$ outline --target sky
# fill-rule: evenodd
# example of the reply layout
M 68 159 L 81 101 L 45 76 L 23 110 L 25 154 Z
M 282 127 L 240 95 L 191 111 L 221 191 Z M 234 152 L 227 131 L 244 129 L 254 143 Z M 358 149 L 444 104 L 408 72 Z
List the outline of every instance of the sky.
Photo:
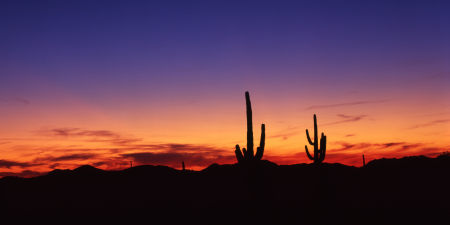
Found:
M 214 163 L 233 164 L 237 162 L 234 152 L 235 145 L 246 146 L 246 121 L 245 92 L 249 90 L 253 112 L 254 141 L 259 144 L 261 123 L 266 125 L 266 144 L 263 159 L 285 165 L 311 162 L 305 154 L 306 129 L 313 133 L 313 114 L 317 116 L 318 132 L 327 135 L 327 152 L 324 162 L 361 167 L 363 153 L 367 162 L 374 159 L 422 155 L 433 157 L 450 150 L 450 2 L 446 1 L 244 1 L 36 1 L 0 1 L 0 176 L 32 177 L 44 174 L 54 169 L 73 169 L 85 164 L 108 170 L 118 170 L 137 165 L 164 165 L 179 169 L 183 160 L 187 169 L 200 170 Z

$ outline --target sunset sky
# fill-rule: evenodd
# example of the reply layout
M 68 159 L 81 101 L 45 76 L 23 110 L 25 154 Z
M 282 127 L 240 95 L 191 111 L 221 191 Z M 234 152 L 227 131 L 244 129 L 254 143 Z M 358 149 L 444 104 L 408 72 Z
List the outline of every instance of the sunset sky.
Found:
M 362 153 L 367 162 L 374 159 L 421 155 L 433 157 L 450 150 L 450 1 L 440 1 L 188 1 L 18 1 L 0 1 L 0 177 L 11 175 L 27 177 L 43 174 L 54 169 L 72 169 L 85 164 L 108 170 L 123 169 L 133 165 L 164 165 L 179 169 L 183 160 L 187 169 L 200 170 L 214 163 L 232 164 L 237 162 L 234 154 L 235 144 L 246 146 L 245 92 L 249 91 L 252 103 L 255 144 L 259 143 L 261 123 L 266 124 L 266 148 L 263 158 L 279 164 L 310 163 L 304 150 L 307 143 L 305 129 L 313 130 L 313 114 L 317 115 L 319 132 L 327 134 L 327 154 L 323 162 L 362 166 Z

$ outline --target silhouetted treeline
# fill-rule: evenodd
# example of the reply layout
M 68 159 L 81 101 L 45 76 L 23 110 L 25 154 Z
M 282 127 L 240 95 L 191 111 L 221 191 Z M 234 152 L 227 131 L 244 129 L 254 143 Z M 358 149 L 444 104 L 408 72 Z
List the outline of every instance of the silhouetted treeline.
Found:
M 344 221 L 348 223 L 399 223 L 440 220 L 449 221 L 448 216 L 450 209 L 450 156 L 441 156 L 434 158 L 418 156 L 399 159 L 382 159 L 370 161 L 363 167 L 359 168 L 337 164 L 310 164 L 280 165 L 264 160 L 251 164 L 220 165 L 214 164 L 201 171 L 179 170 L 163 166 L 136 166 L 120 171 L 105 171 L 89 166 L 83 166 L 73 170 L 55 170 L 44 176 L 29 178 L 7 177 L 0 179 L 1 224 L 128 224 L 136 222 L 155 223 L 162 221 L 166 223 L 244 224 L 269 223 L 331 223 Z

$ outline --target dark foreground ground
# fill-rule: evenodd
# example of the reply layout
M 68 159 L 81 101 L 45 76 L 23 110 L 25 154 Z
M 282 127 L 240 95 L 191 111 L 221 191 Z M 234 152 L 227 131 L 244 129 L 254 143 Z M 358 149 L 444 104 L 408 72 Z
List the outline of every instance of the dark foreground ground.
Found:
M 450 157 L 444 156 L 433 158 L 418 156 L 399 159 L 383 159 L 371 161 L 364 168 L 359 168 L 337 164 L 317 164 L 277 165 L 265 160 L 252 165 L 220 165 L 214 164 L 201 171 L 181 171 L 162 166 L 138 166 L 120 171 L 103 171 L 90 166 L 83 166 L 73 170 L 55 170 L 44 176 L 32 178 L 7 177 L 0 179 L 0 224 L 179 224 L 311 224 L 319 224 L 345 222 L 349 224 L 380 224 L 433 223 L 450 224 Z

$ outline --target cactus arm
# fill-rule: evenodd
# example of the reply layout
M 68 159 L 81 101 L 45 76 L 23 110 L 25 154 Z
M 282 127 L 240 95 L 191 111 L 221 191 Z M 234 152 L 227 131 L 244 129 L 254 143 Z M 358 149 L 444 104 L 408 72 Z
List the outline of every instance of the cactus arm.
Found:
M 306 153 L 308 157 L 310 160 L 314 160 L 314 159 L 310 154 L 306 145 L 305 146 Z
M 261 134 L 260 145 L 261 146 L 257 147 L 256 155 L 255 153 L 255 158 L 258 160 L 262 159 L 263 153 L 264 153 L 265 141 L 265 124 L 262 124 L 261 129 Z
M 326 136 L 325 138 L 324 133 L 321 134 L 320 142 L 320 146 L 318 146 L 319 148 L 319 154 L 322 154 L 323 153 L 324 145 L 326 145 L 326 142 L 324 144 L 325 139 L 326 140 Z
M 257 147 L 255 156 L 253 157 L 257 160 L 260 160 L 262 158 L 261 149 L 260 147 Z
M 245 93 L 246 101 L 246 105 L 247 123 L 247 155 L 248 153 L 249 157 L 253 157 L 254 156 L 253 147 L 254 147 L 253 140 L 252 118 L 252 112 L 250 99 L 249 95 L 249 91 Z
M 262 124 L 261 127 L 261 134 L 260 145 L 259 147 L 263 150 L 264 150 L 265 144 L 265 124 Z
M 236 157 L 238 161 L 239 162 L 237 163 L 242 162 L 244 161 L 244 157 L 240 149 L 240 146 L 238 145 L 236 145 L 236 149 L 235 151 Z
M 310 145 L 314 145 L 314 144 L 310 138 L 310 136 L 307 128 L 306 130 L 307 138 Z
M 315 113 L 314 115 L 314 142 L 317 146 L 318 142 L 318 138 L 317 131 L 318 131 L 317 126 L 317 119 Z
M 308 157 L 309 159 L 314 161 L 314 163 L 320 163 L 324 160 L 326 153 L 326 137 L 323 132 L 321 135 L 320 142 L 320 149 L 319 147 L 318 134 L 317 123 L 317 119 L 315 113 L 314 116 L 314 142 L 311 140 L 308 129 L 306 129 L 306 134 L 309 144 L 313 145 L 314 149 L 314 156 L 311 156 L 306 145 L 305 144 L 305 149 Z
M 322 136 L 320 140 L 320 162 L 324 161 L 324 160 L 326 153 L 326 139 L 327 139 L 325 135 L 322 132 Z
M 249 154 L 247 150 L 245 149 L 247 148 L 243 148 L 242 151 L 245 159 L 248 159 L 249 158 L 248 155 Z

